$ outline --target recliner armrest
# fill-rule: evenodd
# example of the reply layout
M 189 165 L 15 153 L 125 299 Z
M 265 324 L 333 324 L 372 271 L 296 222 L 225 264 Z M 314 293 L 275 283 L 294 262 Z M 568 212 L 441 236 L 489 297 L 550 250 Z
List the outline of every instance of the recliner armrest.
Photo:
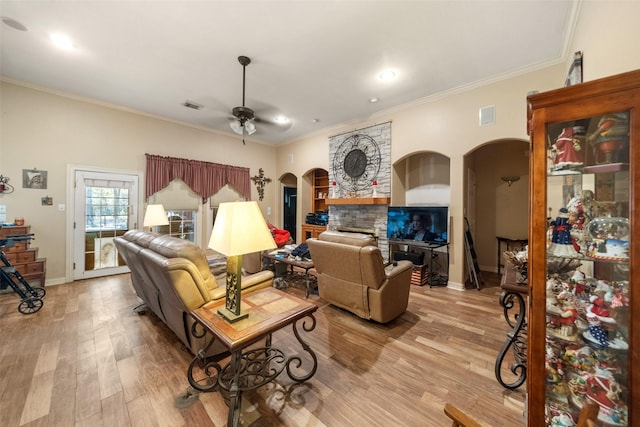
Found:
M 401 274 L 408 269 L 413 269 L 413 262 L 406 260 L 400 260 L 402 261 L 397 261 L 397 265 L 392 264 L 385 266 L 385 273 L 388 279 L 392 279 Z

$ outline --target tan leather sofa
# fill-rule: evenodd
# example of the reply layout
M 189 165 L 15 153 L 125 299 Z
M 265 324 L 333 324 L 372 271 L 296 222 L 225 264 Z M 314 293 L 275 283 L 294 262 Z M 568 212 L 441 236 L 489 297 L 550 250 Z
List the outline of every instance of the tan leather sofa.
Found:
M 194 355 L 203 347 L 203 341 L 192 334 L 192 326 L 194 322 L 190 314 L 192 310 L 225 299 L 225 280 L 223 275 L 218 282 L 211 272 L 205 252 L 198 246 L 183 239 L 136 230 L 130 230 L 122 236 L 114 239 L 117 248 L 130 270 L 132 284 L 137 295 L 175 334 Z M 242 283 L 243 293 L 273 286 L 273 271 L 261 271 L 254 274 L 243 276 Z M 214 345 L 207 351 L 207 357 L 223 352 L 222 347 Z M 255 261 L 255 257 L 248 256 L 247 261 Z
M 382 323 L 387 323 L 402 314 L 408 306 L 412 268 L 411 261 L 398 261 L 396 265 L 385 265 L 381 252 L 377 246 L 373 236 L 357 233 L 349 233 L 333 231 L 323 231 L 318 238 L 306 239 L 315 268 L 318 274 L 318 287 L 320 297 L 337 306 L 347 310 L 365 319 L 370 319 Z

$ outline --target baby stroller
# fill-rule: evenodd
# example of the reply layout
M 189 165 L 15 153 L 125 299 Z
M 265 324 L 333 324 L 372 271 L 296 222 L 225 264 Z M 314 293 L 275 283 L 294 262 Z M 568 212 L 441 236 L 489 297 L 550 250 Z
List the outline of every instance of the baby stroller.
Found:
M 46 290 L 42 287 L 32 287 L 22 275 L 16 269 L 16 267 L 12 266 L 2 249 L 13 247 L 16 241 L 24 241 L 33 239 L 33 234 L 19 234 L 17 235 L 10 235 L 0 239 L 0 259 L 3 265 L 0 265 L 0 290 L 5 290 L 9 286 L 20 296 L 21 301 L 18 307 L 18 311 L 23 314 L 32 314 L 37 312 L 42 308 L 43 304 L 42 298 L 46 295 Z

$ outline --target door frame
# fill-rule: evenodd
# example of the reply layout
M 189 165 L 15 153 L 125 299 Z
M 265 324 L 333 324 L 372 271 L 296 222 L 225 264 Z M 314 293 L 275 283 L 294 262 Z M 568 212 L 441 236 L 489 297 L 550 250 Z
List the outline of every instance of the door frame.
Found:
M 133 228 L 138 228 L 138 224 L 142 224 L 142 219 L 141 214 L 144 209 L 144 201 L 146 197 L 143 193 L 145 187 L 144 178 L 144 173 L 140 171 L 107 168 L 85 165 L 67 164 L 66 222 L 66 232 L 65 253 L 66 257 L 65 268 L 65 283 L 74 282 L 74 270 L 73 268 L 75 248 L 74 228 L 75 214 L 75 176 L 78 171 L 87 171 L 103 173 L 134 175 L 138 176 L 138 205 L 133 207 L 137 211 L 133 213 L 136 220 Z

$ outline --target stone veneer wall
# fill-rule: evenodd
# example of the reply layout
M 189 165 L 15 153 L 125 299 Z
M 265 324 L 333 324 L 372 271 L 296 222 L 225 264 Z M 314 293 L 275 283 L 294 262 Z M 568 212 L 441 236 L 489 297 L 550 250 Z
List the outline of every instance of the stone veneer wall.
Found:
M 333 205 L 329 207 L 329 216 L 328 229 L 333 230 L 343 227 L 367 229 L 372 230 L 378 241 L 378 246 L 381 250 L 384 259 L 388 262 L 389 248 L 387 234 L 387 205 Z
M 380 168 L 377 175 L 371 179 L 377 179 L 377 191 L 378 197 L 390 197 L 391 175 L 391 122 L 381 124 L 335 136 L 330 138 L 329 159 L 329 182 L 337 181 L 336 180 L 333 168 L 333 162 L 336 152 L 344 140 L 355 134 L 367 135 L 377 143 L 380 151 Z M 373 189 L 370 187 L 356 191 L 355 197 L 371 197 Z M 350 188 L 337 188 L 339 193 L 338 197 L 349 197 Z
M 381 250 L 383 256 L 388 262 L 388 240 L 386 236 L 387 228 L 387 205 L 357 205 L 329 205 L 329 216 L 328 229 L 333 230 L 343 227 L 369 229 L 375 233 L 378 241 L 378 246 Z M 377 197 L 391 197 L 391 121 L 366 128 L 335 136 L 330 138 L 329 164 L 333 166 L 333 159 L 338 148 L 345 139 L 354 134 L 364 134 L 375 140 L 379 147 L 381 159 L 379 171 L 375 178 L 378 184 L 376 188 Z M 373 187 L 356 191 L 355 197 L 372 197 Z M 349 197 L 347 189 L 339 189 L 339 197 Z M 333 167 L 329 169 L 329 182 L 335 181 Z

